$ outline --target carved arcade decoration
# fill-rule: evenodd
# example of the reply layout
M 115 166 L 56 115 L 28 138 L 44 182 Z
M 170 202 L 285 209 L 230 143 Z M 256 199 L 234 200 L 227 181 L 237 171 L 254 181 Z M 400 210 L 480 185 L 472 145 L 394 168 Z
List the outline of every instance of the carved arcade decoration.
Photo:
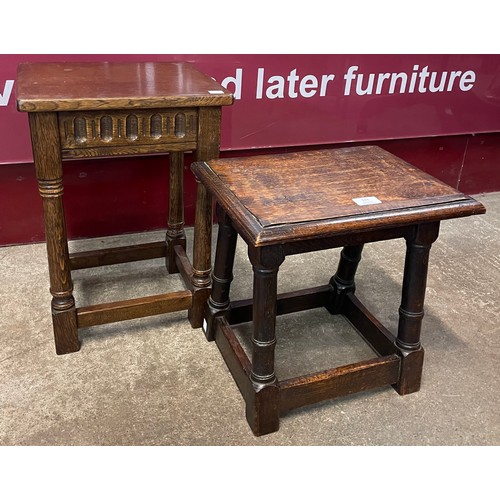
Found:
M 80 350 L 78 329 L 97 325 L 183 310 L 187 310 L 193 328 L 201 327 L 203 307 L 210 288 L 212 201 L 201 184 L 198 188 L 192 264 L 186 254 L 186 238 L 184 230 L 184 151 L 192 150 L 198 160 L 211 160 L 219 155 L 221 106 L 232 104 L 233 95 L 189 63 L 47 63 L 21 64 L 18 69 L 17 105 L 19 110 L 28 112 L 36 173 L 43 204 L 46 235 L 54 337 L 57 355 Z M 165 241 L 74 253 L 69 254 L 63 204 L 63 176 L 62 159 L 116 155 L 142 155 L 152 153 L 165 153 L 165 166 L 170 172 L 167 231 Z M 159 295 L 78 307 L 73 296 L 72 270 L 164 257 L 168 273 L 180 273 L 186 286 L 184 290 Z
M 113 146 L 172 144 L 187 144 L 192 145 L 197 140 L 197 109 L 188 108 L 184 109 L 169 110 L 161 109 L 124 111 L 120 110 L 116 111 L 59 112 L 59 126 L 62 150 L 69 156 L 75 154 L 65 151 L 89 148 L 99 148 Z

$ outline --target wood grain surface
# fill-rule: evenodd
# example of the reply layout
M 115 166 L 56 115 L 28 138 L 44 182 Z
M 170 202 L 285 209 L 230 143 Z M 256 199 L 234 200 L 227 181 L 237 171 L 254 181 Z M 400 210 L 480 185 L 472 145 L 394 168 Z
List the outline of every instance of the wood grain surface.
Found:
M 192 167 L 196 175 L 206 184 L 250 243 L 260 245 L 304 239 L 309 234 L 316 237 L 356 230 L 369 230 L 392 222 L 397 225 L 470 215 L 484 212 L 484 207 L 476 201 L 377 146 L 360 146 L 293 153 L 213 160 L 206 163 L 195 163 Z M 369 198 L 369 205 L 356 202 L 360 198 Z
M 115 109 L 200 106 L 217 106 L 233 104 L 233 95 L 210 77 L 188 62 L 151 62 L 129 63 L 89 62 L 60 62 L 58 63 L 24 63 L 19 65 L 16 83 L 16 97 L 19 111 L 39 112 L 44 111 Z

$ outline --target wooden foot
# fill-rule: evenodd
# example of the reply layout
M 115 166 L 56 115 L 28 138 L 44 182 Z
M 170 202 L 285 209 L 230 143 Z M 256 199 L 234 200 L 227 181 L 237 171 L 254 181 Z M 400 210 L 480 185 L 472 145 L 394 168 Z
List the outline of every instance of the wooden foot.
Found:
M 63 301 L 58 298 L 52 299 L 52 312 L 53 328 L 56 354 L 60 355 L 67 354 L 79 351 L 81 344 L 78 337 L 78 330 L 75 304 L 72 298 Z
M 392 386 L 401 395 L 405 395 L 416 392 L 420 390 L 423 367 L 424 355 L 424 350 L 420 347 L 419 349 L 412 351 L 408 351 L 400 350 L 399 352 L 401 363 L 399 378 L 398 382 Z
M 254 435 L 259 436 L 275 432 L 279 429 L 280 404 L 279 391 L 279 387 L 276 383 L 260 387 L 254 387 L 254 393 L 246 405 L 246 419 Z

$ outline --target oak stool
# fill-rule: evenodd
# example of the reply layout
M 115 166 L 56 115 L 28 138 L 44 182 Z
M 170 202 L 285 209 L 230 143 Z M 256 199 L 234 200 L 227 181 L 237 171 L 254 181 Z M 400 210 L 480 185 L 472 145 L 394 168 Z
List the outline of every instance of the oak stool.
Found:
M 56 353 L 63 354 L 78 351 L 80 347 L 78 329 L 108 323 L 187 309 L 192 327 L 201 327 L 203 307 L 210 291 L 212 200 L 201 183 L 197 187 L 197 192 L 192 265 L 186 254 L 186 238 L 184 230 L 183 171 L 184 152 L 194 151 L 196 160 L 211 160 L 219 155 L 221 106 L 233 104 L 233 96 L 210 77 L 199 71 L 194 65 L 184 62 L 96 63 L 26 63 L 19 65 L 16 88 L 18 111 L 28 112 L 36 174 L 43 205 L 52 301 L 52 314 Z M 63 160 L 124 155 L 161 154 L 169 154 L 169 214 L 165 241 L 69 254 L 63 203 Z M 165 257 L 168 273 L 180 272 L 186 285 L 185 290 L 165 294 L 76 308 L 71 274 L 74 270 L 158 258 Z
M 218 205 L 219 229 L 210 297 L 207 303 L 203 328 L 207 339 L 215 341 L 246 403 L 246 417 L 254 435 L 261 435 L 279 430 L 279 416 L 290 410 L 325 400 L 391 384 L 401 396 L 420 389 L 424 352 L 420 343 L 420 336 L 429 252 L 437 237 L 441 220 L 485 213 L 483 205 L 376 146 L 363 146 L 284 154 L 222 159 L 193 163 L 192 169 L 197 177 L 215 197 Z M 285 380 L 278 380 L 275 372 L 276 316 L 324 306 L 330 313 L 343 315 L 377 355 L 371 359 Z M 355 295 L 355 276 L 364 243 L 405 237 L 407 247 L 397 335 L 393 335 L 365 308 Z M 277 295 L 277 272 L 287 256 L 343 246 L 337 271 L 328 284 L 314 288 Z M 253 299 L 232 302 L 229 295 L 237 238 L 239 234 L 246 243 L 253 268 Z M 234 325 L 250 321 L 253 327 L 251 360 L 247 355 L 235 334 Z

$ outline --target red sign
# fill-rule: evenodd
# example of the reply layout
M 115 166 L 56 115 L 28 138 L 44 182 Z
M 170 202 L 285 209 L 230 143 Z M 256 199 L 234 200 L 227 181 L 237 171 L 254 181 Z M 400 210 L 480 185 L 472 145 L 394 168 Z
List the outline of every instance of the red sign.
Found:
M 18 63 L 29 61 L 154 61 L 185 60 L 190 61 L 235 93 L 235 105 L 223 109 L 222 150 L 233 150 L 405 138 L 453 135 L 500 131 L 500 55 L 282 55 L 0 55 L 0 163 L 32 162 L 31 148 L 26 114 L 17 112 L 15 104 L 15 78 Z

